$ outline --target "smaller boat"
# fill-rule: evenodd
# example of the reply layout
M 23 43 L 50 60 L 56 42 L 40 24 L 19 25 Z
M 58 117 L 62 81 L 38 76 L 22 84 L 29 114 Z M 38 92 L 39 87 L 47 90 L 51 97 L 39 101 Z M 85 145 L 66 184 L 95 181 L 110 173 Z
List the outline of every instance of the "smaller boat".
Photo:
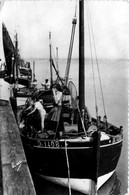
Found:
M 32 71 L 30 66 L 30 62 L 24 62 L 24 60 L 21 60 L 19 66 L 19 76 L 18 83 L 28 87 L 31 85 L 32 77 Z
M 18 41 L 17 34 L 16 32 L 15 41 L 15 46 L 14 43 L 12 41 L 8 31 L 4 23 L 2 24 L 3 40 L 3 44 L 5 59 L 6 64 L 5 69 L 5 80 L 10 83 L 15 83 L 23 85 L 27 87 L 29 87 L 32 80 L 32 71 L 30 66 L 30 62 L 25 62 L 21 57 L 19 53 L 18 45 Z

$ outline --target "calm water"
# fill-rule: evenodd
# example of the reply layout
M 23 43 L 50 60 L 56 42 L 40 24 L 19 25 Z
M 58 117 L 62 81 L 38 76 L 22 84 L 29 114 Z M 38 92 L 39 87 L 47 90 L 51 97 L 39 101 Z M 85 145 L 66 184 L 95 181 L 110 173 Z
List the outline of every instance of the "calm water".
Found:
M 122 125 L 124 130 L 124 136 L 123 149 L 121 155 L 115 174 L 111 178 L 106 184 L 102 186 L 98 193 L 100 195 L 123 195 L 127 193 L 127 165 L 128 153 L 127 149 L 128 149 L 127 143 L 128 131 L 128 127 L 127 123 L 128 119 L 127 117 L 128 111 L 128 93 L 127 89 L 128 79 L 128 60 L 99 60 L 99 66 L 101 77 L 105 103 L 106 110 L 107 116 L 109 121 L 117 126 Z M 59 186 L 46 181 L 42 180 L 35 176 L 34 179 L 36 190 L 38 195 L 68 195 L 68 189 Z M 89 60 L 87 60 L 86 77 L 86 103 L 92 116 L 95 116 L 95 104 L 93 86 L 93 80 L 92 73 L 91 64 Z M 44 82 L 45 78 L 50 78 L 49 67 L 49 60 L 35 60 L 35 68 L 36 78 L 38 82 L 38 87 L 41 87 L 41 83 Z M 78 87 L 77 77 L 78 79 L 78 60 L 73 59 L 71 65 L 70 74 L 70 78 Z M 100 93 L 100 89 L 98 79 L 98 74 L 95 75 L 96 81 L 97 100 L 99 111 L 99 115 L 103 117 L 104 114 L 103 109 L 102 99 Z M 66 62 L 66 58 L 62 60 L 59 60 L 60 76 L 64 76 Z M 82 195 L 78 192 L 72 192 L 72 195 Z M 96 73 L 96 66 L 95 71 Z M 31 62 L 32 65 L 32 59 Z

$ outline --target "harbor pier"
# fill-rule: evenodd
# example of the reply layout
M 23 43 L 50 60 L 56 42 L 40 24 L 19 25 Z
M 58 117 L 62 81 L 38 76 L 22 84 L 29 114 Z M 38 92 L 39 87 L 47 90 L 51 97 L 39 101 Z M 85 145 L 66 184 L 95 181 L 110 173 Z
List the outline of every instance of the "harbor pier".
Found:
M 36 195 L 36 193 L 31 175 L 29 169 L 24 151 L 21 140 L 20 135 L 20 133 L 17 124 L 14 113 L 12 109 L 11 102 L 9 101 L 0 100 L 0 136 L 1 156 L 1 163 L 2 183 L 2 195 Z

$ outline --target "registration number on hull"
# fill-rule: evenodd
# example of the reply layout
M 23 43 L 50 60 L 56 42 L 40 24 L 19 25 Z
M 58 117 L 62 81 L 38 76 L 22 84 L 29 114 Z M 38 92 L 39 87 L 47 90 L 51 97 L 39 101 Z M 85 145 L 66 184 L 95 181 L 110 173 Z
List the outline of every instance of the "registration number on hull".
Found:
M 53 140 L 49 141 L 51 140 L 47 141 L 42 141 L 38 140 L 38 142 L 37 140 L 38 146 L 45 147 L 49 148 L 47 147 L 52 148 L 59 148 L 60 147 L 59 142 L 60 141 L 55 140 Z

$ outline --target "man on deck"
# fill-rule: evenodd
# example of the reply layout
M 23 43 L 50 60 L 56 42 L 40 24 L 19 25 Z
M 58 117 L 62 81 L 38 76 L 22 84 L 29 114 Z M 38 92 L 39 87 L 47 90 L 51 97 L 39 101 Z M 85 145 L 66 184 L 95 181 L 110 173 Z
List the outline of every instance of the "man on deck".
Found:
M 44 122 L 46 114 L 46 112 L 44 108 L 43 107 L 43 100 L 38 100 L 40 101 L 36 101 L 35 104 L 35 108 L 39 111 L 41 119 L 41 130 L 43 133 L 44 127 Z

